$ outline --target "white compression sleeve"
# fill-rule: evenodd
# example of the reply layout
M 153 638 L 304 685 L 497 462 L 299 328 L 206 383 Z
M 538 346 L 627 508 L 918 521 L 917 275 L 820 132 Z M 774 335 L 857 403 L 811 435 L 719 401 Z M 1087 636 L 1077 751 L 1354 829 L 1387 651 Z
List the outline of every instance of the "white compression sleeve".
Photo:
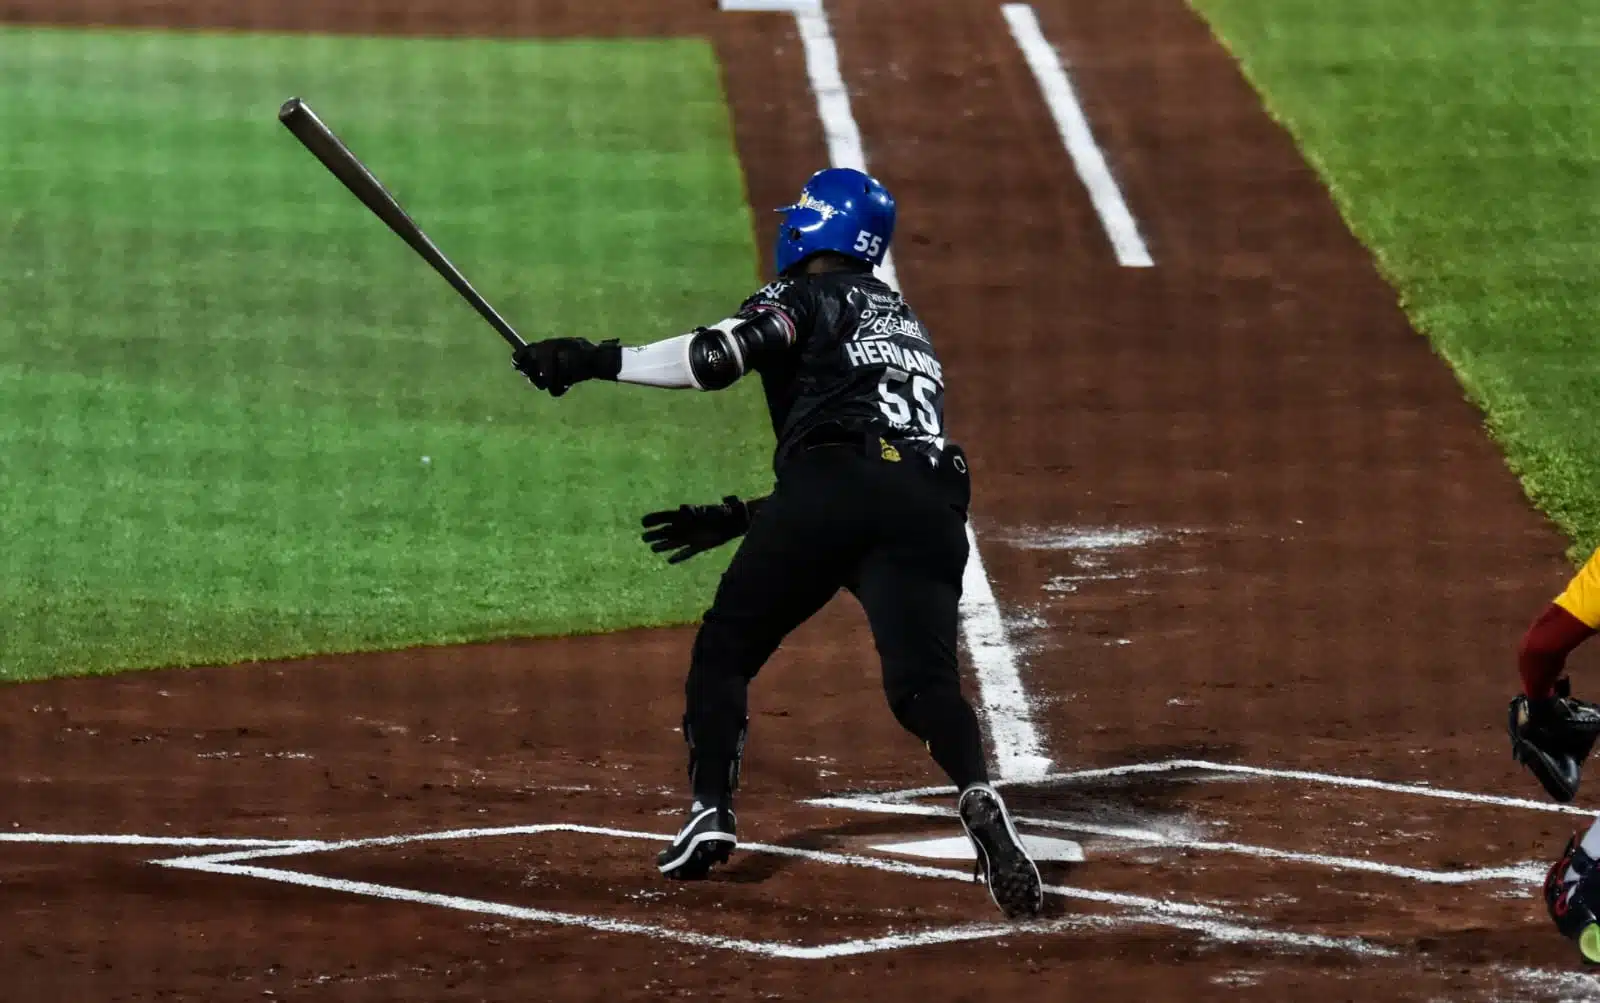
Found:
M 673 389 L 706 389 L 695 377 L 690 359 L 690 345 L 697 334 L 691 333 L 643 346 L 623 348 L 621 368 L 617 381 Z M 737 368 L 735 379 L 745 371 L 745 363 L 737 338 L 731 337 L 731 331 L 743 321 L 737 317 L 729 317 L 710 327 L 715 330 L 730 334 L 727 340 L 733 351 Z
M 1600 859 L 1600 819 L 1597 819 L 1581 840 L 1582 849 L 1593 859 Z M 1574 868 L 1569 867 L 1563 880 L 1576 881 L 1581 877 Z
M 617 378 L 620 382 L 674 389 L 701 389 L 694 377 L 690 363 L 690 345 L 695 335 L 691 333 L 647 345 L 623 348 L 621 368 Z

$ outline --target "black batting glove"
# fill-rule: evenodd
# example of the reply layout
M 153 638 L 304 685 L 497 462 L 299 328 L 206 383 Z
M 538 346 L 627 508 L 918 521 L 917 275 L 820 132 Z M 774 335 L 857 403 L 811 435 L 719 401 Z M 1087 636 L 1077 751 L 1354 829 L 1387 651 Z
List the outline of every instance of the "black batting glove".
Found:
M 575 384 L 592 379 L 616 380 L 621 368 L 621 346 L 616 340 L 608 340 L 596 345 L 583 338 L 554 338 L 528 344 L 513 352 L 513 366 L 538 388 L 550 392 L 553 397 L 560 397 Z
M 667 558 L 669 564 L 676 564 L 735 539 L 746 532 L 756 511 L 765 499 L 754 499 L 746 503 L 735 496 L 726 496 L 719 505 L 681 505 L 677 509 L 649 513 L 642 518 L 642 525 L 648 530 L 641 537 L 655 553 L 671 552 Z

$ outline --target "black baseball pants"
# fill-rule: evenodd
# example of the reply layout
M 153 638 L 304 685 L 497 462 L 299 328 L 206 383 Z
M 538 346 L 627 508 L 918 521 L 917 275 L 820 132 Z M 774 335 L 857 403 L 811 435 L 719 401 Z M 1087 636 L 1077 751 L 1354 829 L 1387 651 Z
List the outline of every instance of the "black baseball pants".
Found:
M 773 494 L 760 509 L 727 570 L 697 635 L 686 687 L 685 737 L 690 747 L 690 774 L 697 801 L 727 804 L 736 786 L 747 719 L 747 686 L 785 637 L 843 588 L 853 592 L 865 610 L 882 665 L 883 683 L 891 710 L 902 725 L 921 740 L 958 789 L 987 780 L 979 722 L 961 692 L 956 649 L 959 600 L 968 547 L 964 524 L 971 491 L 965 462 L 958 450 L 948 449 L 936 465 L 914 452 L 886 450 L 874 439 L 872 445 L 828 444 L 797 452 L 781 466 Z

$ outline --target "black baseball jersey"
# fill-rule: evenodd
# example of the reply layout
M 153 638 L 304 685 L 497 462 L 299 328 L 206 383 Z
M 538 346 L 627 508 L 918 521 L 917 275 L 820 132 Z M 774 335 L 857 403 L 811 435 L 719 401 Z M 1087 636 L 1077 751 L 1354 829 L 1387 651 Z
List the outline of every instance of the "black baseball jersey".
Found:
M 777 441 L 775 462 L 779 464 L 798 441 L 821 426 L 832 425 L 848 434 L 879 435 L 894 445 L 932 456 L 944 449 L 942 370 L 927 332 L 900 294 L 868 272 L 826 272 L 781 279 L 762 288 L 741 305 L 740 318 L 755 318 L 768 311 L 782 318 L 791 335 L 788 351 L 765 353 L 750 362 L 761 376 Z

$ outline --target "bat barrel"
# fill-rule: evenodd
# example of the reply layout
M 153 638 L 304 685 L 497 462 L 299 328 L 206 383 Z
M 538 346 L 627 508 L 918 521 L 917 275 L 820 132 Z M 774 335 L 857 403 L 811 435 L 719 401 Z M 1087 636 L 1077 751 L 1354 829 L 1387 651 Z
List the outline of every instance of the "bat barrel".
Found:
M 521 348 L 525 343 L 513 328 L 474 288 L 405 211 L 377 178 L 317 116 L 302 98 L 292 97 L 281 105 L 278 115 L 280 122 L 361 202 L 426 261 L 514 348 Z

